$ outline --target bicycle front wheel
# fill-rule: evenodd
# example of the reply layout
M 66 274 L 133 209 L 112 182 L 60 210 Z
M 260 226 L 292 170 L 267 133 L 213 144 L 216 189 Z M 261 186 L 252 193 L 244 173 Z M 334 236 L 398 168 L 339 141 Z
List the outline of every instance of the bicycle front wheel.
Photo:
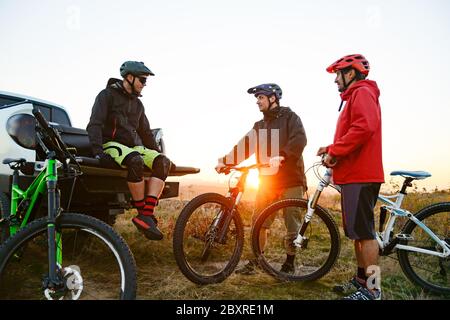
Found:
M 132 253 L 122 237 L 109 226 L 99 220 L 86 215 L 70 213 L 63 213 L 57 219 L 55 225 L 57 239 L 56 243 L 62 256 L 58 261 L 62 261 L 62 265 L 58 264 L 57 277 L 61 282 L 57 288 L 49 289 L 48 282 L 49 267 L 48 254 L 48 237 L 47 218 L 42 218 L 32 222 L 6 241 L 0 248 L 0 299 L 121 299 L 134 299 L 136 294 L 136 266 Z
M 399 263 L 406 276 L 414 283 L 420 286 L 427 291 L 444 294 L 450 294 L 450 257 L 440 257 L 428 254 L 404 250 L 398 250 Z M 445 202 L 432 205 L 423 209 L 416 214 L 416 217 L 440 239 L 446 242 L 448 248 L 450 248 L 450 202 Z M 420 227 L 412 221 L 408 221 L 401 233 L 409 235 L 411 240 L 404 240 L 400 243 L 410 246 L 433 251 L 439 253 L 443 253 L 443 248 L 434 240 Z
M 233 272 L 239 261 L 242 252 L 244 237 L 243 227 L 241 219 L 237 211 L 234 212 L 225 236 L 221 239 L 219 238 L 220 232 L 224 226 L 224 219 L 231 214 L 233 204 L 230 200 L 219 194 L 213 193 L 208 193 L 199 196 L 191 200 L 182 210 L 175 226 L 173 242 L 173 248 L 176 261 L 182 273 L 191 281 L 197 284 L 203 284 L 218 283 L 224 280 Z
M 261 212 L 252 229 L 252 249 L 261 267 L 269 274 L 282 281 L 312 281 L 324 276 L 334 265 L 338 257 L 340 249 L 340 240 L 338 228 L 335 222 L 327 211 L 318 205 L 304 235 L 307 239 L 302 248 L 298 248 L 293 244 L 298 232 L 287 231 L 286 223 L 288 219 L 295 219 L 300 222 L 304 219 L 308 206 L 307 200 L 301 199 L 286 199 L 274 203 Z M 294 264 L 289 267 L 283 265 L 288 254 L 295 254 Z

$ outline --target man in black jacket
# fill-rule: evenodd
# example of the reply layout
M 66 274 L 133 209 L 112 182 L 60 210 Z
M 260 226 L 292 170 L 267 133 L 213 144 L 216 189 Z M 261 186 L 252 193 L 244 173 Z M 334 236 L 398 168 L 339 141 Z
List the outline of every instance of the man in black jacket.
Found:
M 132 197 L 132 203 L 138 212 L 138 216 L 132 219 L 136 227 L 150 240 L 161 240 L 163 235 L 157 226 L 157 220 L 154 216 L 154 210 L 165 184 L 165 180 L 169 172 L 171 164 L 170 160 L 161 153 L 152 134 L 150 126 L 142 103 L 139 98 L 149 76 L 154 76 L 154 73 L 141 62 L 133 61 L 125 61 L 119 70 L 123 80 L 111 78 L 108 82 L 107 87 L 98 94 L 93 107 L 91 117 L 87 129 L 92 146 L 93 155 L 105 166 L 109 166 L 115 162 L 119 165 L 128 169 L 127 183 Z M 143 178 L 144 165 L 152 170 L 152 177 L 145 182 Z
M 252 129 L 233 149 L 229 154 L 219 160 L 215 170 L 220 173 L 228 166 L 236 165 L 249 157 L 252 153 L 256 154 L 257 163 L 270 165 L 270 169 L 260 169 L 260 182 L 255 204 L 255 209 L 253 215 L 253 223 L 261 211 L 276 200 L 290 198 L 301 198 L 306 189 L 306 178 L 304 174 L 304 167 L 302 154 L 307 142 L 305 131 L 299 116 L 289 108 L 280 106 L 279 101 L 282 97 L 282 90 L 277 84 L 264 84 L 248 89 L 248 92 L 256 97 L 259 109 L 264 115 L 263 119 L 255 123 Z M 295 248 L 292 243 L 296 236 L 300 225 L 299 212 L 290 207 L 285 214 L 287 230 L 285 245 L 287 255 L 286 260 L 281 269 L 282 272 L 290 273 L 294 272 Z M 238 273 L 247 274 L 252 274 L 257 264 L 253 259 L 242 268 L 237 270 Z M 265 244 L 265 236 L 260 243 L 263 249 Z M 266 230 L 271 226 L 267 223 Z M 266 231 L 261 234 L 266 236 Z

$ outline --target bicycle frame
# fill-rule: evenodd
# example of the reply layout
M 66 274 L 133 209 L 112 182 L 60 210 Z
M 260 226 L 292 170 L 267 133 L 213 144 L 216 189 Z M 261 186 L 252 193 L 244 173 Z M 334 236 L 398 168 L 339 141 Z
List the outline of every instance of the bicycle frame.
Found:
M 221 224 L 221 228 L 218 230 L 217 241 L 222 244 L 226 238 L 229 226 L 234 215 L 236 211 L 236 208 L 240 202 L 245 189 L 246 180 L 251 169 L 266 167 L 269 165 L 263 164 L 256 164 L 245 167 L 239 167 L 233 166 L 227 167 L 225 172 L 227 173 L 231 170 L 239 171 L 241 174 L 235 187 L 231 187 L 229 184 L 229 189 L 225 197 L 233 200 L 233 205 L 229 215 L 227 210 L 221 210 L 212 224 L 211 227 L 216 228 Z M 225 213 L 225 218 L 223 222 L 222 220 L 224 215 Z
M 14 172 L 12 179 L 11 195 L 10 228 L 10 236 L 14 235 L 18 230 L 26 225 L 32 212 L 36 205 L 38 200 L 42 197 L 46 189 L 46 181 L 47 171 L 45 167 L 34 180 L 30 186 L 25 190 L 20 190 L 18 183 L 19 176 L 17 168 Z M 19 226 L 19 218 L 22 220 Z M 21 218 L 20 215 L 24 215 Z M 24 209 L 25 213 L 23 214 Z
M 390 214 L 390 216 L 385 228 L 382 233 L 377 233 L 377 241 L 381 249 L 385 249 L 394 241 L 398 241 L 399 238 L 389 239 L 395 224 L 397 217 L 405 217 L 414 222 L 417 226 L 423 230 L 443 249 L 442 253 L 406 245 L 399 244 L 397 243 L 393 248 L 401 250 L 404 250 L 422 253 L 437 256 L 443 258 L 450 256 L 450 249 L 445 241 L 440 240 L 426 225 L 419 220 L 410 212 L 400 207 L 406 195 L 401 192 L 391 196 L 381 195 L 378 196 L 378 200 L 389 205 L 385 207 Z M 390 200 L 395 198 L 395 202 Z

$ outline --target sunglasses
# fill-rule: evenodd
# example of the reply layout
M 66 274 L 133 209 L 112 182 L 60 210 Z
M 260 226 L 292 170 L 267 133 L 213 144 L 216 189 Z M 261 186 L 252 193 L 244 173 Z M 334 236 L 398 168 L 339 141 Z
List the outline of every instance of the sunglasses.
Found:
M 137 77 L 141 83 L 142 84 L 146 84 L 147 78 L 145 77 Z

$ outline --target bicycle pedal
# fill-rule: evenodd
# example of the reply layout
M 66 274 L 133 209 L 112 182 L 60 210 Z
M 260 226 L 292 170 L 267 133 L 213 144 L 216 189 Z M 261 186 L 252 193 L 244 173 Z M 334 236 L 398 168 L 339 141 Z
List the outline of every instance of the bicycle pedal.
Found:
M 414 240 L 414 236 L 413 238 L 410 234 L 397 234 L 395 237 L 400 240 L 408 240 L 406 241 Z

